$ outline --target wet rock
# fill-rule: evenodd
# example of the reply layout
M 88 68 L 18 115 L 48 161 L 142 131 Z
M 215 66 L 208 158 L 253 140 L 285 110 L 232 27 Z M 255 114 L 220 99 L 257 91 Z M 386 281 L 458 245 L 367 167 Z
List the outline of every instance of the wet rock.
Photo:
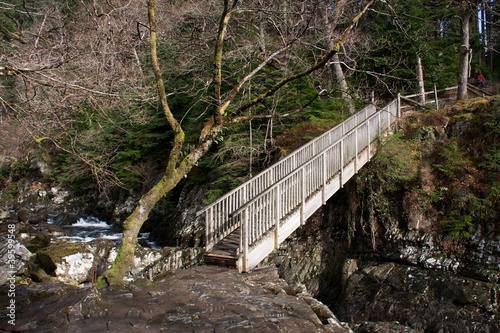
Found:
M 135 208 L 139 198 L 138 196 L 131 195 L 127 197 L 127 199 L 123 202 L 117 202 L 114 207 L 112 215 L 111 221 L 114 222 L 124 221 L 126 217 L 127 217 L 132 213 Z
M 347 327 L 333 325 L 333 320 L 328 320 L 328 324 L 324 325 L 303 298 L 289 295 L 274 295 L 267 293 L 265 286 L 275 283 L 280 286 L 284 282 L 268 269 L 260 278 L 250 277 L 250 279 L 233 269 L 209 266 L 202 266 L 183 270 L 177 270 L 167 277 L 148 286 L 141 284 L 133 283 L 124 288 L 104 288 L 97 292 L 94 288 L 74 289 L 54 281 L 24 286 L 19 286 L 18 309 L 18 320 L 14 329 L 29 332 L 51 332 L 55 331 L 72 332 L 127 332 L 131 331 L 146 332 L 168 331 L 177 332 L 323 332 L 344 333 L 351 332 Z M 0 293 L 0 307 L 9 300 Z M 0 329 L 13 330 L 4 322 L 0 322 Z M 273 278 L 267 279 L 266 275 Z
M 478 281 L 436 270 L 429 270 L 390 263 L 384 263 L 363 268 L 352 274 L 348 281 L 342 297 L 335 308 L 337 316 L 342 320 L 348 320 L 352 322 L 390 322 L 395 321 L 418 331 L 435 332 L 439 331 L 456 332 L 491 332 L 500 330 L 500 322 L 493 320 L 499 316 L 500 285 Z
M 95 319 L 100 317 L 106 313 L 110 305 L 102 300 L 100 293 L 94 288 L 76 289 L 54 281 L 25 285 L 18 285 L 16 292 L 16 316 L 15 327 L 4 320 L 0 322 L 0 330 L 30 332 L 53 332 L 57 331 L 66 332 L 71 323 L 77 322 L 83 320 Z M 0 302 L 3 306 L 8 299 L 4 298 L 0 298 Z
M 94 264 L 92 274 L 94 279 L 98 276 L 103 275 L 111 266 L 112 260 L 110 260 L 111 256 L 114 259 L 116 255 L 116 244 L 112 241 L 108 239 L 96 239 L 87 243 L 88 247 L 89 245 L 94 256 Z
M 31 225 L 24 225 L 19 227 L 19 232 L 17 237 L 21 244 L 22 244 L 29 250 L 33 253 L 35 253 L 39 250 L 48 246 L 54 242 L 54 238 Z
M 90 272 L 94 265 L 94 255 L 91 248 L 87 244 L 81 243 L 64 243 L 45 248 L 37 252 L 36 261 L 47 274 L 54 276 L 60 281 L 68 284 L 75 285 L 88 281 Z
M 357 333 L 420 333 L 424 331 L 417 330 L 404 326 L 397 322 L 378 322 L 376 323 L 368 322 L 353 325 L 354 331 Z
M 71 225 L 77 222 L 78 220 L 77 216 L 76 216 L 73 214 L 65 212 L 58 214 L 53 220 L 54 224 L 61 226 L 62 225 Z
M 58 205 L 65 204 L 63 203 L 67 202 L 71 195 L 72 194 L 70 190 L 60 187 L 53 187 L 51 188 L 50 189 L 51 196 L 52 198 L 52 202 Z
M 33 255 L 28 249 L 13 238 L 8 238 L 1 236 L 0 239 L 0 285 L 4 284 L 23 268 L 24 265 L 30 260 Z
M 19 210 L 18 210 L 17 214 L 19 221 L 26 223 L 28 223 L 30 219 L 31 214 L 30 210 L 24 208 Z
M 0 220 L 8 220 L 12 217 L 11 216 L 9 209 L 6 207 L 0 207 Z
M 66 236 L 67 234 L 67 232 L 61 227 L 57 225 L 49 224 L 43 226 L 42 230 L 51 236 L 54 237 Z
M 128 275 L 128 279 L 136 279 L 140 277 L 146 278 L 150 280 L 154 280 L 170 271 L 182 268 L 187 268 L 201 263 L 204 249 L 200 248 L 184 248 L 166 247 L 160 250 L 147 248 L 137 245 L 133 263 L 130 268 Z

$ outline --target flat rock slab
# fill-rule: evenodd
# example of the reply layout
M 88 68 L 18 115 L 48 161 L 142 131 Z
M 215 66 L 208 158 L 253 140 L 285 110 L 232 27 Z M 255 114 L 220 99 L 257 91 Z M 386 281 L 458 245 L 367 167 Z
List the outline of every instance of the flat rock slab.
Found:
M 120 289 L 106 288 L 99 291 L 101 305 L 106 304 L 107 309 L 96 316 L 74 316 L 63 325 L 60 318 L 54 328 L 61 332 L 158 332 L 162 331 L 181 332 L 348 332 L 348 329 L 332 325 L 324 325 L 306 301 L 307 298 L 284 290 L 293 289 L 280 279 L 275 268 L 264 268 L 248 274 L 240 274 L 234 269 L 211 266 L 201 266 L 174 272 L 169 276 L 148 286 L 136 282 Z M 51 318 L 50 309 L 43 309 L 48 312 L 43 320 L 43 325 L 37 327 L 34 323 L 25 326 L 27 332 L 43 332 L 42 328 L 49 330 L 51 325 L 47 325 L 47 319 Z M 19 320 L 22 321 L 23 312 L 31 313 L 27 310 L 19 309 Z M 58 299 L 62 301 L 65 297 L 58 294 Z

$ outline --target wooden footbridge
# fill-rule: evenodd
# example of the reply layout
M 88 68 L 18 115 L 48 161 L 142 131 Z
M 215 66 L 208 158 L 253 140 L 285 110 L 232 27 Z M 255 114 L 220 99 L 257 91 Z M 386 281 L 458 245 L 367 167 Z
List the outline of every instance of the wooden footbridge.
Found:
M 400 96 L 378 111 L 372 104 L 353 115 L 342 123 L 296 150 L 270 167 L 199 211 L 198 215 L 204 215 L 206 226 L 206 241 L 204 261 L 208 263 L 237 267 L 240 272 L 246 272 L 258 265 L 261 261 L 300 226 L 320 207 L 368 162 L 374 154 L 373 142 L 378 135 L 390 132 L 390 127 L 396 119 L 401 116 L 401 100 L 420 107 L 427 107 L 427 103 L 435 103 L 436 108 L 446 103 L 448 91 L 457 90 L 457 86 L 436 91 L 425 92 L 425 95 L 432 95 L 435 100 L 421 103 L 410 100 L 418 95 Z M 469 92 L 480 96 L 491 94 L 469 85 Z M 438 98 L 438 93 L 445 95 Z
M 258 265 L 265 257 L 300 226 L 353 176 L 374 154 L 372 143 L 378 135 L 388 131 L 391 125 L 400 114 L 399 99 L 396 99 L 380 110 L 371 105 L 356 113 L 342 123 L 296 150 L 270 167 L 199 211 L 198 215 L 204 214 L 206 225 L 206 242 L 204 259 L 205 263 L 220 264 L 237 267 L 240 272 L 246 272 Z

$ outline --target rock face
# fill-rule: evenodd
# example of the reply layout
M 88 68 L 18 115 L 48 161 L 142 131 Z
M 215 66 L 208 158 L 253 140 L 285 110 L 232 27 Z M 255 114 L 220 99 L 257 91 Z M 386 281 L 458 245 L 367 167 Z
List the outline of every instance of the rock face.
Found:
M 352 195 L 356 192 L 354 183 L 348 183 L 343 190 L 330 201 L 266 259 L 265 265 L 277 265 L 280 275 L 289 283 L 304 283 L 312 294 L 327 304 L 336 316 L 342 321 L 349 322 L 355 332 L 499 332 L 500 300 L 500 246 L 499 239 L 483 236 L 479 228 L 471 238 L 456 238 L 399 228 L 396 222 L 391 228 L 379 228 L 374 251 L 369 228 L 358 223 L 351 224 L 351 209 L 359 201 Z
M 196 216 L 197 211 L 201 209 L 204 205 L 205 193 L 208 185 L 197 186 L 189 185 L 185 185 L 176 196 L 176 204 L 165 199 L 160 201 L 154 208 L 150 215 L 148 220 L 141 229 L 146 232 L 150 232 L 156 244 L 164 246 L 200 247 L 204 245 L 205 232 L 204 221 Z
M 5 284 L 11 276 L 19 272 L 31 258 L 32 254 L 26 247 L 21 244 L 16 240 L 12 238 L 8 238 L 1 236 L 0 239 L 0 285 Z
M 428 270 L 391 263 L 383 263 L 378 265 L 368 266 L 354 273 L 347 281 L 342 299 L 342 306 L 337 307 L 337 315 L 343 320 L 348 320 L 352 322 L 360 322 L 369 321 L 376 322 L 397 321 L 419 331 L 432 332 L 498 332 L 500 328 L 500 321 L 496 320 L 500 314 L 499 304 L 500 300 L 500 285 L 469 279 L 436 270 Z
M 168 276 L 153 283 L 143 283 L 139 280 L 124 289 L 102 289 L 98 292 L 91 288 L 68 291 L 64 293 L 52 284 L 36 284 L 37 290 L 33 290 L 33 286 L 20 287 L 20 305 L 15 329 L 25 332 L 51 332 L 55 330 L 65 332 L 157 332 L 161 331 L 186 332 L 320 332 L 347 333 L 351 331 L 338 321 L 328 308 L 310 296 L 303 286 L 291 286 L 279 278 L 275 268 L 259 269 L 247 275 L 238 274 L 237 270 L 210 266 L 202 266 L 183 270 L 174 271 Z M 9 330 L 7 323 L 1 322 L 0 329 Z M 0 307 L 4 301 L 2 292 L 0 299 Z M 43 292 L 42 286 L 46 286 L 47 292 Z M 27 303 L 27 297 L 31 297 L 31 301 Z

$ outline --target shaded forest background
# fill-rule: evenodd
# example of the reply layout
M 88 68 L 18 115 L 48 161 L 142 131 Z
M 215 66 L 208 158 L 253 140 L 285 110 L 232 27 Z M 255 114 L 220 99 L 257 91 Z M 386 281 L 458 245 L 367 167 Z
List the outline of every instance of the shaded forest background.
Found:
M 152 188 L 162 176 L 174 136 L 159 105 L 149 55 L 149 27 L 146 1 L 73 0 L 29 1 L 0 2 L 0 97 L 0 183 L 2 199 L 13 197 L 18 189 L 26 185 L 27 175 L 35 169 L 41 172 L 42 181 L 65 184 L 80 192 L 97 191 L 111 197 L 122 191 L 144 193 Z M 442 88 L 457 84 L 460 50 L 460 12 L 465 5 L 473 8 L 470 52 L 471 78 L 480 69 L 487 79 L 500 77 L 500 45 L 498 23 L 499 1 L 395 1 L 376 2 L 361 19 L 336 57 L 324 68 L 289 84 L 269 98 L 238 115 L 244 120 L 227 122 L 217 142 L 186 178 L 186 182 L 211 183 L 207 203 L 236 186 L 260 170 L 341 120 L 368 103 L 384 104 L 398 93 L 414 93 L 417 89 L 416 59 L 421 58 L 426 88 Z M 221 94 L 228 95 L 233 87 L 267 59 L 272 57 L 260 71 L 243 85 L 227 112 L 231 112 L 285 77 L 309 67 L 325 54 L 364 5 L 366 1 L 265 1 L 253 0 L 240 3 L 229 24 L 224 46 Z M 173 0 L 156 3 L 158 56 L 170 108 L 187 135 L 182 154 L 188 154 L 210 114 L 214 47 L 223 2 L 214 0 L 190 1 Z

